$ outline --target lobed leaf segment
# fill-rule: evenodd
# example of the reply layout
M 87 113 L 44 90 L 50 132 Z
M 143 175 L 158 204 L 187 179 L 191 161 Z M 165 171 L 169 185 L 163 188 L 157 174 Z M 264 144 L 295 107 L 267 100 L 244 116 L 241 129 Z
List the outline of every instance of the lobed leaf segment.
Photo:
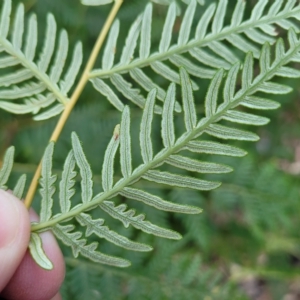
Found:
M 8 35 L 10 30 L 10 19 L 12 12 L 12 0 L 4 0 L 2 10 L 0 21 L 0 69 L 6 69 L 6 74 L 0 77 L 0 108 L 16 114 L 22 114 L 33 113 L 35 120 L 44 120 L 59 114 L 63 111 L 65 106 L 69 101 L 68 94 L 73 86 L 82 62 L 82 45 L 80 42 L 75 45 L 72 58 L 68 68 L 64 72 L 69 50 L 68 33 L 63 29 L 57 38 L 57 26 L 53 15 L 48 13 L 47 20 L 47 28 L 44 39 L 44 44 L 42 50 L 39 54 L 36 51 L 38 40 L 38 27 L 36 15 L 32 14 L 29 18 L 26 26 L 25 21 L 24 5 L 20 3 L 16 10 L 10 38 Z

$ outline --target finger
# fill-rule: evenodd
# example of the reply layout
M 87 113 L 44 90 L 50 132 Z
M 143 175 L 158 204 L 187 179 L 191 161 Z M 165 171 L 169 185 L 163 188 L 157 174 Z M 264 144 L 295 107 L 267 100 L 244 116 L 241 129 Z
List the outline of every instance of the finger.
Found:
M 28 246 L 30 234 L 30 224 L 29 215 L 24 205 L 21 201 L 11 194 L 0 189 L 0 275 L 0 291 L 2 290 L 14 273 L 22 259 Z
M 62 300 L 62 298 L 60 294 L 59 293 L 57 294 L 52 298 L 50 299 L 53 300 Z
M 54 268 L 49 271 L 40 268 L 31 257 L 29 252 L 27 251 L 20 265 L 16 271 L 8 285 L 5 288 L 3 292 L 3 296 L 9 299 L 36 300 L 48 300 L 56 296 L 63 281 L 65 273 L 65 266 L 63 257 L 59 247 L 52 233 L 48 231 L 40 234 L 43 243 L 43 247 L 48 258 L 52 261 Z M 31 220 L 37 220 L 37 215 L 31 211 Z M 58 297 L 53 299 L 59 299 Z

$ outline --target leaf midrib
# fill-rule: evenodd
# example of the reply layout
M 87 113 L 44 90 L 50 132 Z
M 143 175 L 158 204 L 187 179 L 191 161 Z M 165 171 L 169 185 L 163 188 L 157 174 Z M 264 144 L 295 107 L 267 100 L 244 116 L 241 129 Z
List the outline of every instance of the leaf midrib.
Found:
M 97 69 L 91 72 L 89 76 L 90 79 L 97 77 L 101 78 L 110 77 L 114 74 L 119 74 L 128 72 L 135 68 L 141 68 L 149 65 L 154 62 L 166 60 L 175 54 L 179 54 L 190 50 L 196 47 L 202 47 L 214 41 L 224 40 L 227 37 L 233 34 L 237 33 L 241 33 L 248 29 L 254 28 L 264 24 L 272 24 L 279 20 L 291 18 L 300 13 L 300 7 L 299 7 L 287 12 L 282 12 L 278 14 L 274 17 L 265 16 L 258 20 L 252 22 L 249 20 L 245 21 L 237 27 L 232 28 L 229 26 L 224 27 L 222 31 L 216 34 L 210 33 L 206 35 L 203 39 L 199 40 L 192 40 L 185 45 L 181 46 L 171 46 L 167 52 L 161 53 L 155 53 L 147 58 L 145 59 L 140 59 L 138 58 L 129 65 L 117 66 L 109 70 L 101 70 L 97 71 Z
M 46 73 L 42 73 L 38 68 L 34 62 L 28 60 L 25 56 L 21 50 L 20 51 L 16 51 L 12 44 L 6 39 L 1 38 L 0 36 L 0 45 L 2 45 L 5 51 L 10 55 L 18 59 L 21 65 L 31 71 L 37 79 L 44 83 L 48 90 L 52 92 L 56 97 L 56 99 L 64 105 L 66 105 L 69 101 L 67 97 L 63 95 L 59 89 L 58 89 L 57 85 L 52 83 L 49 77 Z

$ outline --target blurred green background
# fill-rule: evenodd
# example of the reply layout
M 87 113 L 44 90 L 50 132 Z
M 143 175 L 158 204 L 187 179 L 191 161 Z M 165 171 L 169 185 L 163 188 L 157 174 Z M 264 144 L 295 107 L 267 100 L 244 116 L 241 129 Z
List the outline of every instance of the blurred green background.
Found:
M 209 193 L 161 187 L 143 181 L 136 185 L 174 202 L 191 204 L 204 208 L 201 215 L 168 214 L 128 201 L 129 206 L 146 215 L 149 220 L 180 232 L 184 236 L 181 241 L 169 241 L 129 229 L 125 229 L 116 221 L 108 219 L 107 223 L 111 228 L 135 240 L 148 243 L 155 248 L 151 253 L 134 253 L 120 249 L 104 241 L 100 241 L 100 251 L 130 259 L 133 265 L 127 269 L 118 269 L 95 264 L 81 258 L 74 259 L 69 249 L 62 246 L 66 258 L 67 272 L 66 279 L 61 291 L 64 299 L 147 299 L 151 300 L 176 299 L 254 299 L 261 300 L 278 299 L 293 300 L 300 299 L 300 201 L 299 197 L 300 151 L 300 97 L 299 80 L 287 79 L 281 81 L 295 89 L 289 95 L 270 97 L 282 103 L 280 110 L 265 113 L 272 121 L 262 128 L 254 129 L 261 138 L 257 143 L 230 143 L 246 149 L 249 155 L 242 158 L 206 157 L 210 160 L 228 164 L 234 167 L 233 173 L 213 177 L 225 183 L 218 189 Z M 76 131 L 83 144 L 84 149 L 93 169 L 96 193 L 101 181 L 100 175 L 104 152 L 115 125 L 119 123 L 120 113 L 113 108 L 104 97 L 95 91 L 89 84 L 84 91 L 56 146 L 54 167 L 59 174 L 70 147 L 70 132 Z M 24 0 L 26 12 L 38 14 L 40 41 L 44 35 L 47 12 L 54 13 L 59 28 L 64 28 L 68 31 L 71 45 L 80 39 L 84 46 L 84 57 L 86 61 L 111 6 L 91 8 L 82 6 L 78 0 Z M 16 146 L 16 161 L 12 181 L 21 173 L 27 173 L 30 180 L 41 157 L 57 119 L 41 122 L 33 122 L 30 115 L 16 117 L 0 110 L 0 157 L 10 145 Z M 125 0 L 118 17 L 122 23 L 117 52 L 118 56 L 131 23 L 146 5 L 147 0 Z M 152 51 L 157 48 L 167 7 L 155 5 L 152 31 L 153 37 Z M 203 110 L 203 101 L 209 81 L 195 79 L 200 88 L 195 94 L 197 108 L 200 117 Z M 137 138 L 141 111 L 132 105 L 132 129 L 133 141 Z M 133 142 L 133 155 L 137 166 L 140 158 L 138 143 Z M 175 119 L 178 132 L 182 129 L 182 119 L 180 115 Z M 153 136 L 156 149 L 161 148 L 161 140 Z M 228 18 L 236 1 L 230 0 Z M 153 131 L 159 137 L 159 121 Z M 156 77 L 159 84 L 166 87 L 167 83 Z M 38 193 L 33 205 L 39 208 Z M 102 216 L 102 212 L 93 212 L 93 216 Z M 196 13 L 200 16 L 203 9 L 199 7 Z M 126 199 L 116 199 L 116 202 L 124 202 Z M 249 1 L 249 7 L 257 1 Z M 178 28 L 174 26 L 174 38 Z M 78 194 L 74 201 L 80 201 Z M 15 7 L 19 2 L 14 0 Z M 99 58 L 97 66 L 101 66 Z

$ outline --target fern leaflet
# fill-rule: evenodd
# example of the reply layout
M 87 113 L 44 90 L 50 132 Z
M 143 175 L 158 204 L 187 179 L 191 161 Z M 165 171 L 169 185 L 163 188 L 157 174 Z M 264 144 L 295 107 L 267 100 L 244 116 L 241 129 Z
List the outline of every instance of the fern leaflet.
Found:
M 36 15 L 30 15 L 26 29 L 24 25 L 25 20 L 24 5 L 19 3 L 16 13 L 11 38 L 7 38 L 10 30 L 10 18 L 12 11 L 12 4 L 11 0 L 4 0 L 0 22 L 0 44 L 2 55 L 0 58 L 0 68 L 7 68 L 7 74 L 0 77 L 0 108 L 4 109 L 12 113 L 21 114 L 31 113 L 36 115 L 34 120 L 43 120 L 59 114 L 64 110 L 64 106 L 68 103 L 69 99 L 67 95 L 73 85 L 80 68 L 82 60 L 82 47 L 81 43 L 77 43 L 74 49 L 72 60 L 67 70 L 63 72 L 68 53 L 69 43 L 67 34 L 65 30 L 61 31 L 58 38 L 56 36 L 57 27 L 53 15 L 49 14 L 47 17 L 47 29 L 45 35 L 43 48 L 37 60 L 36 48 L 38 41 L 38 28 Z M 27 33 L 23 39 L 25 28 Z M 54 57 L 53 63 L 50 63 Z M 37 114 L 42 110 L 41 114 Z

